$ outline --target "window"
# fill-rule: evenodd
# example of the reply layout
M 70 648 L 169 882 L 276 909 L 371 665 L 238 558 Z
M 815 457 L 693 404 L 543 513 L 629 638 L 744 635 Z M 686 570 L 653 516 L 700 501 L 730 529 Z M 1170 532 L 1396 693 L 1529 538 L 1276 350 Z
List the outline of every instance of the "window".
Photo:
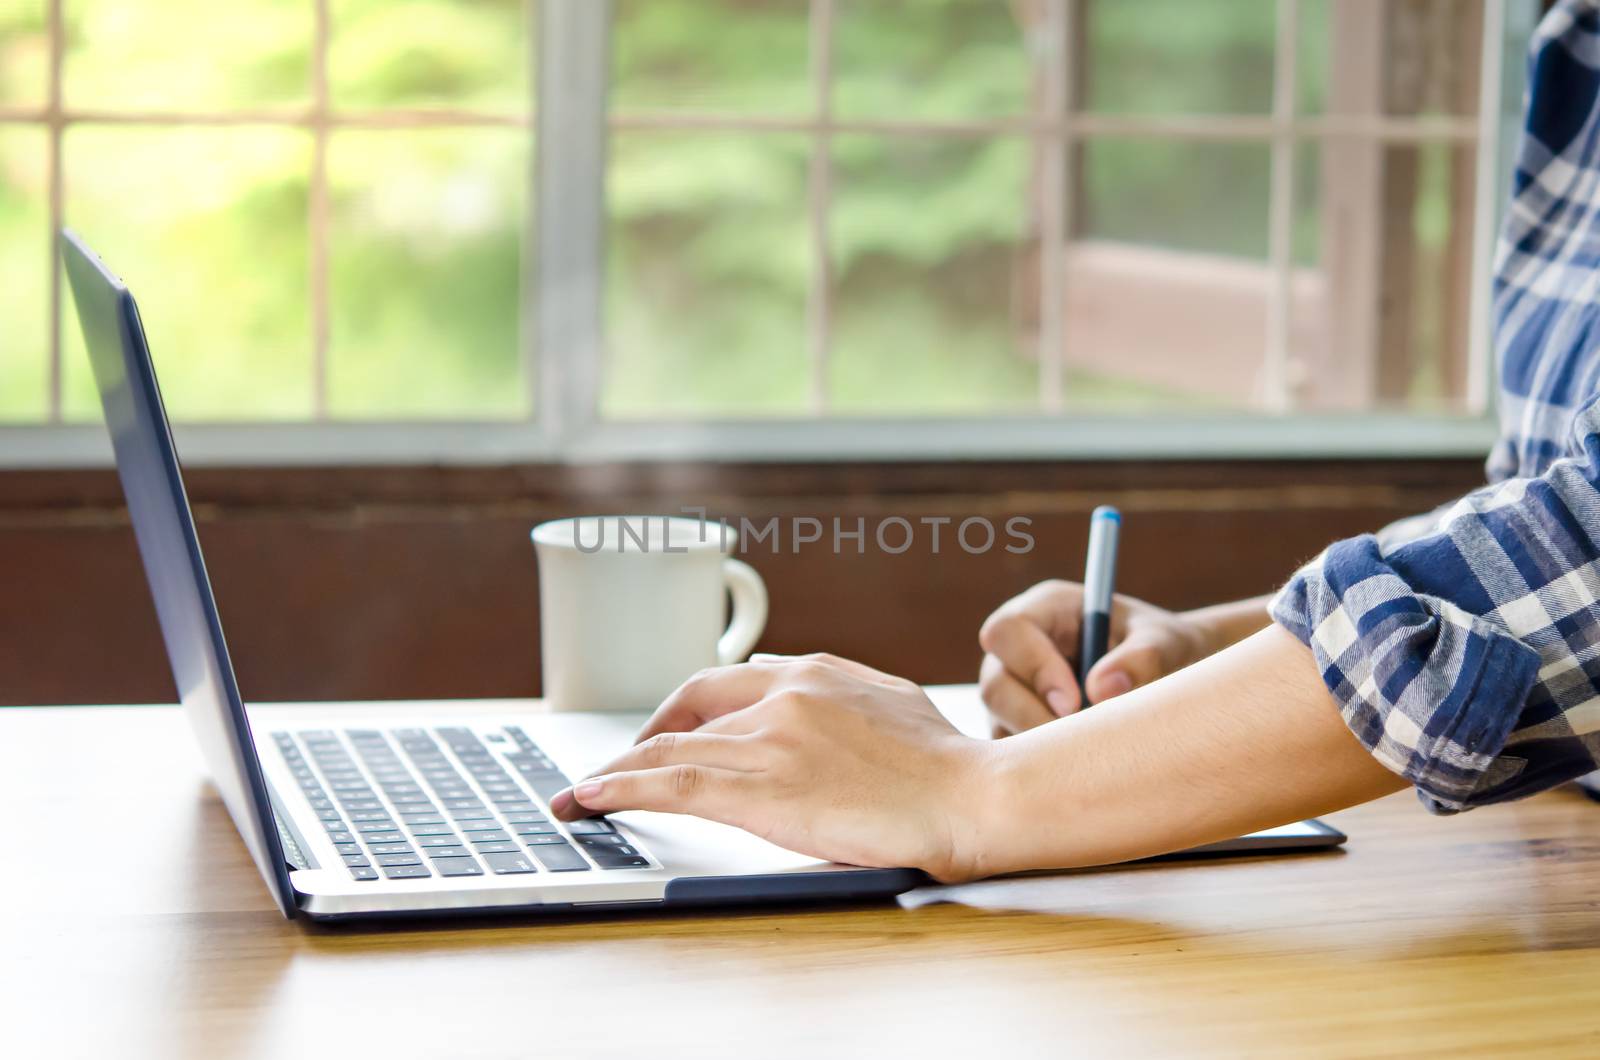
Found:
M 525 19 L 520 0 L 483 0 L 457 5 L 358 0 L 135 3 L 131 0 L 42 0 L 6 9 L 0 42 L 8 123 L 0 127 L 0 256 L 26 328 L 6 337 L 5 362 L 30 365 L 0 384 L 0 408 L 9 420 L 95 420 L 99 404 L 57 271 L 45 268 L 50 229 L 63 220 L 78 228 L 136 288 L 160 363 L 169 409 L 179 421 L 288 421 L 527 416 L 530 398 L 519 351 L 519 269 L 531 122 Z
M 138 292 L 186 453 L 203 460 L 961 454 L 1457 451 L 1485 445 L 1488 366 L 1480 291 L 1504 151 L 1500 141 L 1535 0 L 1010 0 L 320 0 L 171 1 L 21 0 L 0 12 L 0 436 L 8 462 L 102 454 L 93 390 L 48 235 L 65 220 L 101 249 Z

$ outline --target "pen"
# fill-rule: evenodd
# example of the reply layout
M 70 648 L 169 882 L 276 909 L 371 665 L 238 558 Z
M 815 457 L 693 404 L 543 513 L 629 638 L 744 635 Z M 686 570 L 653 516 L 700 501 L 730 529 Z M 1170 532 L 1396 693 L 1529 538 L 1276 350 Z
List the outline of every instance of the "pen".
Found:
M 1085 705 L 1089 703 L 1086 687 L 1086 677 L 1107 650 L 1115 581 L 1116 558 L 1121 515 L 1114 507 L 1100 506 L 1092 512 L 1085 570 L 1081 621 L 1078 678 Z

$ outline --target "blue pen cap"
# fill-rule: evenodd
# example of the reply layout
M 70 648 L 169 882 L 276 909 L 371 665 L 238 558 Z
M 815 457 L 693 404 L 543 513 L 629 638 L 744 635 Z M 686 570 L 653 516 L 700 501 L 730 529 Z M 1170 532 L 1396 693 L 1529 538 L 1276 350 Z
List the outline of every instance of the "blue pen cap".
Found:
M 1115 589 L 1115 573 L 1121 517 L 1115 508 L 1101 505 L 1092 512 L 1084 581 L 1084 609 L 1086 613 L 1110 613 Z

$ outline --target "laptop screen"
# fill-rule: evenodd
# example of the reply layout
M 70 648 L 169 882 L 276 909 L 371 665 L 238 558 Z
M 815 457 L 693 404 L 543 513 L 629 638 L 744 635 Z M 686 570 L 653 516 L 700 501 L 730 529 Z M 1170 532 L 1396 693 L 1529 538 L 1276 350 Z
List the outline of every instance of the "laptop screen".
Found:
M 72 232 L 61 232 L 65 266 L 102 403 L 129 512 L 179 695 L 213 780 L 237 828 L 285 916 L 295 911 L 282 844 L 224 640 L 150 355 L 134 300 L 122 282 Z

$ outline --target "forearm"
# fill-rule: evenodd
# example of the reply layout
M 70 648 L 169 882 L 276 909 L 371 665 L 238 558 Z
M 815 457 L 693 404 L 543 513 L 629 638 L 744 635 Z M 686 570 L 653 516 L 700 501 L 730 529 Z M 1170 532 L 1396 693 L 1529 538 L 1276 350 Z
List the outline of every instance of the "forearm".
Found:
M 1187 848 L 1351 806 L 1405 787 L 1405 781 L 1378 764 L 1347 730 L 1320 677 L 1309 650 L 1284 630 L 1272 626 L 1190 667 L 1113 700 L 992 745 L 986 818 L 975 841 L 975 875 L 1109 863 Z
M 1241 641 L 1272 624 L 1268 608 L 1272 597 L 1267 595 L 1219 604 L 1184 612 L 1182 616 L 1205 630 L 1209 639 L 1208 653 L 1214 653 Z

